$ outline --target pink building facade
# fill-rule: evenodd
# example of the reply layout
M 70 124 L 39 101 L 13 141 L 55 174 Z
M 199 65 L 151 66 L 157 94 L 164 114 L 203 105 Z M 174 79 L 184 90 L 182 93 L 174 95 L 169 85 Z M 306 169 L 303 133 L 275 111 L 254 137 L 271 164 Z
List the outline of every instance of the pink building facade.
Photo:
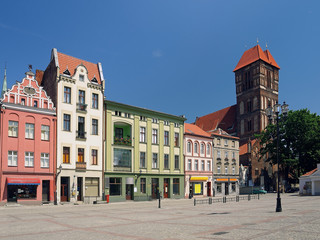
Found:
M 213 139 L 210 134 L 204 131 L 196 125 L 185 123 L 184 128 L 184 141 L 185 177 L 185 198 L 212 196 L 214 195 L 213 188 Z
M 0 154 L 1 158 L 0 179 L 0 204 L 3 205 L 10 202 L 24 204 L 38 204 L 52 202 L 54 201 L 56 164 L 56 112 L 53 103 L 44 90 L 38 84 L 30 70 L 20 84 L 18 81 L 11 89 L 5 92 L 0 103 Z

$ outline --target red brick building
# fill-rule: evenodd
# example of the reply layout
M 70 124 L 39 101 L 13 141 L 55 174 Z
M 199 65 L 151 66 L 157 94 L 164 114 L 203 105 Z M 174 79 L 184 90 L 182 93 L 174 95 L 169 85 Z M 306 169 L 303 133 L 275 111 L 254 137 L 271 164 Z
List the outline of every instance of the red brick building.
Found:
M 34 75 L 30 70 L 23 79 L 21 83 L 17 82 L 12 88 L 4 93 L 1 100 L 0 113 L 0 129 L 1 133 L 0 142 L 0 204 L 15 202 L 26 204 L 37 204 L 54 201 L 56 158 L 56 114 L 54 104 L 43 89 L 34 78 Z
M 272 177 L 272 167 L 270 171 L 269 163 L 259 160 L 259 156 L 252 153 L 257 152 L 258 143 L 254 142 L 254 134 L 259 133 L 268 125 L 268 119 L 265 110 L 268 106 L 273 106 L 278 102 L 279 80 L 279 72 L 280 68 L 271 54 L 269 50 L 263 51 L 258 44 L 252 48 L 244 52 L 238 63 L 233 71 L 235 73 L 235 77 L 237 104 L 207 115 L 197 118 L 195 124 L 206 131 L 214 130 L 220 128 L 231 135 L 240 137 L 240 163 L 249 168 L 249 174 L 248 178 L 256 185 L 265 185 L 266 182 L 271 182 L 268 178 Z

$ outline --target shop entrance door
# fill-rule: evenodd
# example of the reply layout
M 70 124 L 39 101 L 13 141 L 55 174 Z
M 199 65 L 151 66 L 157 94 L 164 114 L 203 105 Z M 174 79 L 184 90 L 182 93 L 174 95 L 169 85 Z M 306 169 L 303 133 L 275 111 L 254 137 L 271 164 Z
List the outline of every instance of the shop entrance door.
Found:
M 60 199 L 61 202 L 67 202 L 69 199 L 69 177 L 61 177 L 61 180 Z
M 207 182 L 207 196 L 210 197 L 211 195 L 211 182 Z
M 225 183 L 225 195 L 229 195 L 229 184 L 227 183 Z
M 153 199 L 157 199 L 157 196 L 159 192 L 159 179 L 157 178 L 152 178 L 152 197 Z
M 48 180 L 43 180 L 42 183 L 42 200 L 43 202 L 47 202 L 50 201 L 50 181 Z
M 170 184 L 170 180 L 169 178 L 165 178 L 164 181 L 164 182 L 163 197 L 166 198 L 170 197 L 169 196 L 170 189 L 169 188 Z
M 133 200 L 133 185 L 126 184 L 126 200 Z
M 7 201 L 9 202 L 16 203 L 17 201 L 17 193 L 18 189 L 16 185 L 8 185 L 7 188 Z
M 78 177 L 77 180 L 77 201 L 83 201 L 83 179 L 82 177 Z

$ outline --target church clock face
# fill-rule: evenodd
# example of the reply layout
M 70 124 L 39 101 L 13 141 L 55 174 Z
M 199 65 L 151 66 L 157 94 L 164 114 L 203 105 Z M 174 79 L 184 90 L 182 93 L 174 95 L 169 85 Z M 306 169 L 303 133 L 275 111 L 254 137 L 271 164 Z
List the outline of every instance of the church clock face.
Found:
M 30 95 L 34 95 L 36 91 L 34 88 L 27 86 L 25 88 L 24 86 L 24 91 L 25 93 Z

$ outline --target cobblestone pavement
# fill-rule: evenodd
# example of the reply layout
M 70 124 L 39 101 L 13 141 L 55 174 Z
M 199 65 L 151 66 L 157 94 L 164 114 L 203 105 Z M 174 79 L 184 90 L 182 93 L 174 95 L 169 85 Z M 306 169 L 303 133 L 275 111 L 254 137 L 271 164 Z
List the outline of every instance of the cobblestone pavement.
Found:
M 129 239 L 148 240 L 164 239 L 168 240 L 181 239 L 314 239 L 320 239 L 320 196 L 312 196 L 302 197 L 295 194 L 282 194 L 282 212 L 276 214 L 276 194 L 265 194 L 259 200 L 255 199 L 250 201 L 244 200 L 238 202 L 216 203 L 209 205 L 201 205 L 193 206 L 193 200 L 186 199 L 176 200 L 162 200 L 160 210 L 157 201 L 147 202 L 131 202 L 115 203 L 104 205 L 78 205 L 0 207 L 0 239 L 24 240 L 35 239 L 47 240 L 52 239 L 78 239 L 116 239 Z

